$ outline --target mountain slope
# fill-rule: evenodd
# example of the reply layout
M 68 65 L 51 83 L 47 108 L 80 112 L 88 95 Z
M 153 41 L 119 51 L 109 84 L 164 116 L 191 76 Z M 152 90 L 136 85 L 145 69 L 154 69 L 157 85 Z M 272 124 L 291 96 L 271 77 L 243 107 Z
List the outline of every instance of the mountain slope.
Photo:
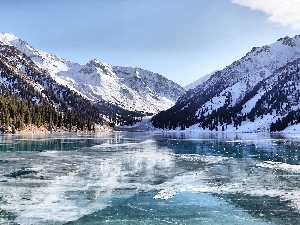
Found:
M 85 65 L 81 65 L 73 63 L 54 55 L 35 49 L 25 42 L 19 39 L 12 34 L 8 33 L 0 33 L 0 41 L 8 45 L 13 45 L 32 60 L 40 69 L 47 71 L 56 82 L 62 85 L 67 85 L 70 89 L 75 91 L 85 98 L 94 103 L 108 104 L 112 104 L 116 107 L 127 110 L 146 113 L 155 113 L 169 108 L 174 105 L 179 96 L 184 93 L 184 89 L 175 83 L 158 74 L 138 68 L 121 67 L 109 65 L 96 60 L 91 61 Z
M 192 126 L 197 129 L 204 130 L 243 131 L 247 132 L 264 131 L 270 130 L 271 124 L 276 122 L 280 118 L 284 118 L 290 112 L 298 109 L 298 101 L 291 102 L 299 91 L 296 82 L 297 73 L 291 71 L 297 71 L 298 61 L 300 54 L 300 35 L 293 38 L 287 37 L 279 39 L 276 43 L 258 48 L 254 48 L 245 56 L 224 69 L 216 72 L 210 76 L 208 80 L 202 83 L 195 88 L 190 90 L 179 99 L 175 106 L 168 110 L 159 114 L 153 118 L 153 122 L 154 126 L 162 128 L 174 129 L 178 127 L 182 129 Z M 293 92 L 289 92 L 283 82 L 293 84 L 290 88 L 294 87 Z
M 37 106 L 46 106 L 41 108 L 42 109 L 48 112 L 42 111 L 43 115 L 38 114 L 30 117 L 42 118 L 49 117 L 44 121 L 48 121 L 48 126 L 52 127 L 54 120 L 61 120 L 59 125 L 78 126 L 84 130 L 87 125 L 89 130 L 92 124 L 96 123 L 101 124 L 104 122 L 97 108 L 88 101 L 67 87 L 58 83 L 46 72 L 42 70 L 28 57 L 12 45 L 7 45 L 0 41 L 0 94 L 6 98 L 24 100 L 24 102 L 18 103 L 22 109 L 22 104 L 30 105 L 33 107 Z M 5 126 L 11 118 L 13 125 L 16 122 L 15 113 L 10 112 L 10 118 L 6 119 Z M 3 117 L 8 117 L 7 113 L 3 115 L 3 110 L 9 109 L 7 106 L 2 104 L 1 107 Z M 9 101 L 10 105 L 14 101 Z M 34 102 L 34 106 L 30 104 Z M 21 112 L 20 114 L 24 116 Z M 33 109 L 32 107 L 31 114 Z
M 94 102 L 102 100 L 115 104 L 125 109 L 133 111 L 140 111 L 150 113 L 156 113 L 161 110 L 169 108 L 173 106 L 179 95 L 183 94 L 183 90 L 180 86 L 158 74 L 138 68 L 118 67 L 103 63 L 97 60 L 92 60 L 80 69 L 81 70 L 62 72 L 58 73 L 59 77 L 65 80 L 68 84 L 87 96 L 87 98 Z
M 214 73 L 208 74 L 206 75 L 197 80 L 186 86 L 184 88 L 186 91 L 196 88 L 197 86 L 205 82 L 210 79 L 210 77 L 216 72 L 212 72 Z

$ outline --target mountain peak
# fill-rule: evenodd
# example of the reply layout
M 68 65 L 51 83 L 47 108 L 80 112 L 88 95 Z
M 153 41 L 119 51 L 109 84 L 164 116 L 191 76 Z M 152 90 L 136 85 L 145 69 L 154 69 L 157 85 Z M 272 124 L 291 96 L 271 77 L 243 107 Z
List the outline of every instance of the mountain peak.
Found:
M 103 69 L 110 66 L 109 64 L 105 63 L 102 62 L 96 59 L 92 59 L 94 60 L 90 60 L 87 64 L 87 66 L 99 68 Z
M 13 33 L 9 32 L 0 32 L 0 34 L 8 37 L 13 37 L 17 39 L 17 38 Z
M 297 45 L 294 40 L 294 39 L 288 36 L 286 36 L 286 37 L 278 39 L 277 41 L 283 43 L 281 44 L 286 45 L 292 47 L 296 47 Z
M 6 45 L 14 46 L 15 47 L 22 52 L 28 55 L 32 54 L 35 49 L 26 42 L 20 39 L 13 34 L 8 32 L 1 32 L 0 35 L 0 42 L 2 42 Z
M 0 41 L 6 44 L 7 44 L 11 45 L 13 41 L 19 40 L 14 34 L 7 32 L 1 32 L 0 35 Z
M 79 71 L 85 74 L 90 74 L 96 72 L 99 68 L 101 72 L 102 71 L 106 73 L 109 73 L 109 70 L 111 70 L 111 66 L 108 64 L 102 62 L 96 59 L 94 59 L 90 61 Z
M 100 63 L 100 61 L 96 59 L 93 59 L 88 62 L 90 63 L 94 63 L 95 64 Z
M 0 34 L 5 35 L 15 36 L 13 33 L 9 32 L 0 32 Z

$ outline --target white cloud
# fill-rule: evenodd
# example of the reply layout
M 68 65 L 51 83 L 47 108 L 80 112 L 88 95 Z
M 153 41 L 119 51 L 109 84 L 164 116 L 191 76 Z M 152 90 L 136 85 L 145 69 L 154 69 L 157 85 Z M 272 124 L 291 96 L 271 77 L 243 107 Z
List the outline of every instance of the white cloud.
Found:
M 232 0 L 232 4 L 233 3 L 245 6 L 250 8 L 254 10 L 257 10 L 265 12 L 269 17 L 268 16 L 268 21 L 272 23 L 279 23 L 286 26 L 290 26 L 294 29 L 300 30 L 300 0 Z

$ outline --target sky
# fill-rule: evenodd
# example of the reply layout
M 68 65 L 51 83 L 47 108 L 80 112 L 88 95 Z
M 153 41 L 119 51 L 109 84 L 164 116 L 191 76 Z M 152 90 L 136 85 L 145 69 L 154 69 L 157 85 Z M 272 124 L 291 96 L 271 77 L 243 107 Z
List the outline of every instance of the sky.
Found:
M 242 57 L 253 48 L 273 43 L 279 38 L 287 36 L 292 37 L 300 33 L 300 0 L 25 0 L 0 0 L 0 32 L 10 32 L 36 48 L 59 56 L 71 61 L 83 64 L 95 59 L 117 66 L 138 67 L 158 73 L 183 86 L 187 85 L 207 74 L 224 68 Z

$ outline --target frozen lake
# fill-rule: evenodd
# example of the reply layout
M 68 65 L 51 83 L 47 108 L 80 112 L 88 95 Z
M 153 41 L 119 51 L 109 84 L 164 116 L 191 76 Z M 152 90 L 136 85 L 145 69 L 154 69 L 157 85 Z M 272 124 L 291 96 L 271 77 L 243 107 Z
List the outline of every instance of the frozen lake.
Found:
M 104 133 L 91 135 L 73 134 L 49 135 L 0 135 L 0 224 L 69 224 L 191 224 L 250 225 L 259 224 L 300 224 L 300 135 L 238 134 L 149 133 Z

